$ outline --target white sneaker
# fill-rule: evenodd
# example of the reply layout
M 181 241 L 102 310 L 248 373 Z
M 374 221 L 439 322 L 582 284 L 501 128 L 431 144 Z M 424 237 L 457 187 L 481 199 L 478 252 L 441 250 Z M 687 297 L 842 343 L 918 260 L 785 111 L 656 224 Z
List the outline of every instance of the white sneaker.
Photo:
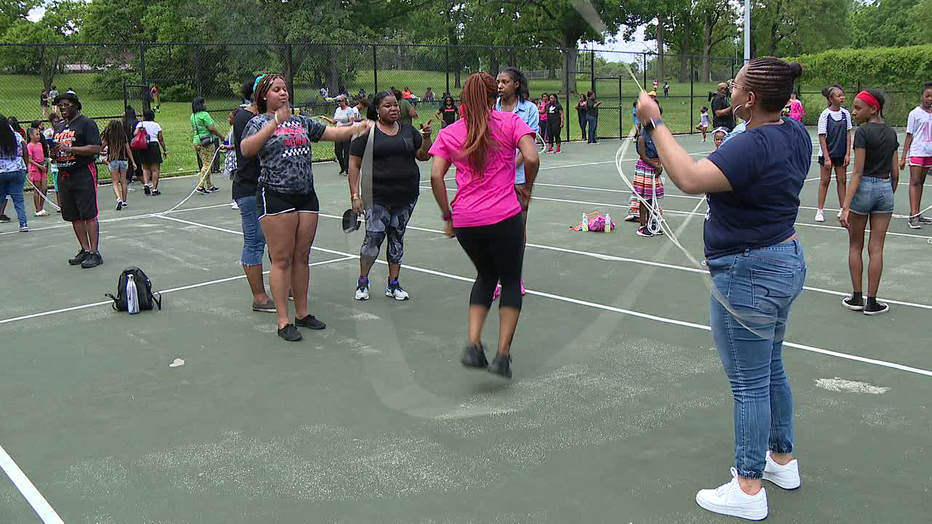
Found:
M 355 300 L 362 301 L 369 300 L 370 296 L 368 279 L 364 282 L 359 280 L 355 292 Z
M 786 490 L 794 490 L 800 487 L 801 483 L 797 459 L 794 459 L 785 465 L 780 465 L 771 459 L 771 452 L 768 451 L 766 458 L 766 463 L 762 478 L 775 484 L 779 487 Z
M 239 209 L 238 205 L 234 200 L 231 204 L 231 209 Z
M 49 213 L 45 210 L 43 209 L 35 213 L 35 216 L 38 217 L 43 217 L 48 216 Z
M 696 503 L 710 512 L 752 520 L 764 520 L 768 515 L 768 508 L 765 488 L 761 488 L 757 495 L 752 496 L 745 493 L 740 487 L 736 469 L 731 467 L 732 481 L 715 489 L 700 490 L 696 496 Z
M 385 295 L 392 298 L 399 301 L 404 301 L 409 299 L 409 294 L 396 282 L 394 285 L 390 284 L 386 287 Z
M 825 221 L 824 216 L 823 209 L 818 209 L 815 216 L 815 221 L 818 222 L 823 222 Z

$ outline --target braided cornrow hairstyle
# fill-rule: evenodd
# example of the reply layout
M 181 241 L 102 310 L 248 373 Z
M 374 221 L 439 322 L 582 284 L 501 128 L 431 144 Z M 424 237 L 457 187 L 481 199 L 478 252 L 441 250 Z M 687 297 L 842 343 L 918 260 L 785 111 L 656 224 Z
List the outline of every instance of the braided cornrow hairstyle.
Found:
M 746 86 L 749 91 L 755 93 L 762 107 L 767 111 L 773 112 L 782 110 L 789 99 L 796 81 L 802 74 L 803 70 L 801 64 L 794 62 L 789 64 L 777 58 L 758 58 L 749 61 L 745 71 Z
M 273 83 L 277 79 L 282 79 L 284 82 L 284 77 L 276 74 L 267 74 L 259 82 L 253 94 L 255 99 L 257 108 L 260 114 L 267 112 L 267 102 L 265 98 Z

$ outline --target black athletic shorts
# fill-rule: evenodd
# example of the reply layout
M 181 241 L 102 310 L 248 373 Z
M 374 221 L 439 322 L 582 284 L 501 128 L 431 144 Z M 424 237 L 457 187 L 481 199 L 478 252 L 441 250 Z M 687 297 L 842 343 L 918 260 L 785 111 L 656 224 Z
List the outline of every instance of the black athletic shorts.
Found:
M 94 220 L 98 215 L 97 197 L 96 166 L 92 164 L 69 171 L 60 171 L 58 177 L 58 193 L 63 219 L 68 222 Z
M 266 216 L 275 216 L 294 212 L 303 213 L 319 213 L 319 201 L 315 191 L 312 189 L 311 193 L 292 194 L 288 194 L 277 192 L 266 187 L 260 186 L 257 195 L 257 215 L 260 220 Z
M 834 158 L 834 156 L 831 160 L 833 167 L 836 166 L 843 166 L 844 162 L 844 157 Z M 825 161 L 824 157 L 820 156 L 819 155 L 818 162 L 820 166 L 824 166 L 825 165 Z

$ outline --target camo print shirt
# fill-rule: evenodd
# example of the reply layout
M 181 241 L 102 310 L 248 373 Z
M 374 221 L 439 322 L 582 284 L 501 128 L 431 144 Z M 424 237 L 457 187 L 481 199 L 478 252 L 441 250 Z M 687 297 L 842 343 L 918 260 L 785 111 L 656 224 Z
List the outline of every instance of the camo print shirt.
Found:
M 287 194 L 307 194 L 314 191 L 312 167 L 312 151 L 311 142 L 319 142 L 327 126 L 304 116 L 294 115 L 278 126 L 270 138 L 257 154 L 260 165 L 259 184 L 276 192 Z M 257 133 L 270 121 L 274 120 L 274 116 L 269 114 L 261 114 L 252 118 L 247 125 L 243 135 L 244 139 Z

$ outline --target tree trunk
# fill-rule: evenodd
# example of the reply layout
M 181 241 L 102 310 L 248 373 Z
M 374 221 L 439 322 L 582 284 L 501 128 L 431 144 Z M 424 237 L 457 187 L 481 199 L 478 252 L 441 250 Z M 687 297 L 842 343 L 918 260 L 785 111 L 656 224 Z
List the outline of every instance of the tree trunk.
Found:
M 704 15 L 703 38 L 703 51 L 701 75 L 700 78 L 702 82 L 711 81 L 711 51 L 712 29 L 713 29 L 711 13 L 707 11 Z
M 501 69 L 500 64 L 500 57 L 497 49 L 490 49 L 490 62 L 489 71 L 493 77 L 497 77 L 498 73 Z
M 661 84 L 665 81 L 664 64 L 664 37 L 663 16 L 658 14 L 658 21 L 656 35 L 658 50 L 657 62 L 658 72 L 656 77 L 659 84 Z
M 562 81 L 562 92 L 564 95 L 568 93 L 572 94 L 576 92 L 576 77 L 578 58 L 577 42 L 568 42 L 568 37 L 564 42 L 565 47 L 564 64 L 564 73 Z
M 683 29 L 681 37 L 680 50 L 681 55 L 678 79 L 680 83 L 685 83 L 689 81 L 689 61 L 688 56 L 689 52 L 690 28 L 689 19 L 692 13 L 686 12 L 687 16 L 683 25 Z

